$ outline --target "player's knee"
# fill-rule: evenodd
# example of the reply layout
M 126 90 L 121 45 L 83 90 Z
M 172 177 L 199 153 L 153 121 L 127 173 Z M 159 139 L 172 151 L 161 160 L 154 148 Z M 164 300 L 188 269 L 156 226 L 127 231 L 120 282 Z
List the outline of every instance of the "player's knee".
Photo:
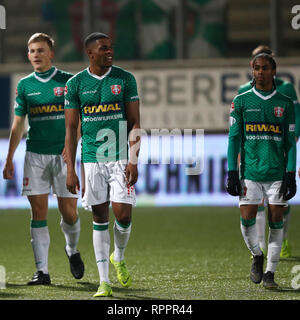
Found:
M 64 222 L 65 222 L 70 225 L 72 225 L 76 223 L 78 219 L 78 215 L 76 213 L 75 215 L 74 214 L 67 216 L 63 216 L 63 218 Z
M 76 223 L 77 219 L 78 219 L 78 215 L 77 208 L 72 206 L 59 206 L 59 210 L 62 216 L 63 220 L 67 223 L 71 225 L 75 223 Z
M 78 219 L 78 214 L 76 210 L 73 210 L 69 211 L 60 211 L 62 216 L 62 218 L 67 224 L 71 225 L 75 224 Z
M 117 216 L 116 218 L 117 222 L 121 225 L 127 226 L 130 225 L 131 221 L 131 215 L 130 215 L 125 212 L 124 213 Z
M 274 222 L 281 221 L 283 218 L 284 211 L 284 207 L 280 206 L 270 206 L 269 214 L 270 218 L 269 220 Z

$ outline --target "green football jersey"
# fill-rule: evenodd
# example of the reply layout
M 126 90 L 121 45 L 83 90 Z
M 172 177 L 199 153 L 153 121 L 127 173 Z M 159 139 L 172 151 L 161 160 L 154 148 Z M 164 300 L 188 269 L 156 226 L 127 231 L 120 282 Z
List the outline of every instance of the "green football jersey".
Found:
M 287 96 L 293 101 L 295 109 L 295 119 L 296 123 L 295 132 L 295 136 L 298 138 L 300 135 L 300 106 L 295 89 L 292 83 L 283 80 L 279 78 L 276 77 L 274 78 L 277 91 Z M 240 86 L 239 91 L 238 89 L 238 94 L 244 93 L 252 88 L 252 84 L 251 86 L 252 81 L 250 81 L 245 84 Z
M 247 179 L 255 181 L 271 181 L 282 180 L 286 171 L 295 171 L 296 167 L 295 117 L 294 106 L 291 99 L 275 90 L 268 92 L 259 91 L 255 88 L 235 97 L 232 104 L 230 114 L 230 123 L 228 153 L 228 170 L 237 170 L 237 165 L 236 161 L 239 150 L 241 151 L 240 166 L 240 175 L 242 179 Z
M 15 107 L 15 115 L 20 116 L 28 116 L 28 124 L 29 124 L 26 141 L 26 150 L 40 154 L 61 154 L 64 147 L 65 133 L 64 104 L 64 88 L 67 80 L 74 75 L 60 70 L 53 66 L 51 69 L 43 73 L 34 72 L 20 80 L 17 85 Z
M 88 68 L 80 72 L 70 79 L 67 83 L 65 91 L 65 109 L 74 108 L 79 109 L 81 121 L 82 144 L 81 155 L 82 162 L 94 162 L 115 161 L 128 159 L 128 132 L 126 118 L 126 103 L 139 99 L 137 91 L 137 85 L 134 76 L 129 72 L 113 65 L 104 75 L 100 77 L 90 72 Z

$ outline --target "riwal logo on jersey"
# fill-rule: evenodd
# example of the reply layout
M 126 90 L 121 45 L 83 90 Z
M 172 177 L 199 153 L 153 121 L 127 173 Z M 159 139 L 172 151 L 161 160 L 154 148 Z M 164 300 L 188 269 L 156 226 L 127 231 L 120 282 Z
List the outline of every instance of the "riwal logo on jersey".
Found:
M 54 90 L 54 95 L 57 96 L 63 96 L 64 92 L 64 87 L 56 87 L 52 90 Z
M 44 114 L 55 113 L 59 113 L 64 112 L 64 105 L 62 104 L 51 104 L 47 105 L 44 105 L 32 107 L 30 109 L 30 113 L 32 116 Z
M 84 106 L 84 114 L 87 115 L 97 115 L 103 113 L 112 113 L 116 112 L 121 111 L 121 108 L 120 103 L 105 103 L 107 104 L 102 104 L 90 106 Z
M 282 132 L 281 126 L 280 124 L 264 123 L 245 123 L 246 132 L 248 133 L 252 133 L 257 134 L 262 133 L 281 134 Z
M 276 117 L 282 117 L 284 112 L 284 108 L 282 107 L 277 106 L 275 107 L 274 108 L 274 113 Z
M 115 95 L 117 95 L 121 93 L 121 85 L 112 85 L 111 88 L 111 92 Z

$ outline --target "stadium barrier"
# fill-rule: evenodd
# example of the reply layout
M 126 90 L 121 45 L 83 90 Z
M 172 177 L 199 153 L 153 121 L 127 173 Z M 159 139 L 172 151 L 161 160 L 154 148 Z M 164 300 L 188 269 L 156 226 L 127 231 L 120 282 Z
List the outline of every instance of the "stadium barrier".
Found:
M 139 172 L 139 178 L 136 185 L 137 201 L 137 206 L 238 206 L 238 198 L 228 195 L 225 190 L 227 159 L 227 135 L 204 135 L 202 140 L 196 141 L 196 135 L 187 136 L 184 142 L 184 135 L 178 135 L 164 141 L 165 137 L 148 135 L 142 137 L 138 168 Z M 13 180 L 0 179 L 0 208 L 29 208 L 29 204 L 26 198 L 21 196 L 23 173 L 23 166 L 26 142 L 22 140 L 17 150 L 14 158 L 15 176 Z M 0 168 L 2 172 L 8 145 L 8 139 L 0 139 L 0 149 L 6 151 L 1 153 L 0 160 Z M 200 174 L 189 174 L 188 168 L 194 167 L 196 162 L 201 164 Z M 296 196 L 289 202 L 293 204 L 300 204 L 300 193 L 299 188 Z M 49 207 L 57 207 L 56 199 L 51 194 Z M 80 168 L 80 144 L 77 153 L 77 173 Z M 300 151 L 298 147 L 298 169 L 300 165 Z M 184 143 L 183 148 L 177 147 Z M 81 208 L 81 199 L 78 204 Z M 300 180 L 297 176 L 298 185 Z
M 116 62 L 116 64 L 132 72 L 137 80 L 141 109 L 141 126 L 146 130 L 157 128 L 165 128 L 169 129 L 180 128 L 203 129 L 207 132 L 218 133 L 226 133 L 228 128 L 228 116 L 231 102 L 237 92 L 239 86 L 251 79 L 251 72 L 248 59 L 201 59 L 203 60 L 151 61 Z M 0 73 L 1 84 L 0 89 L 3 112 L 0 123 L 0 136 L 4 138 L 8 136 L 14 113 L 15 88 L 20 79 L 32 72 L 30 64 L 2 65 Z M 283 79 L 293 83 L 299 98 L 300 92 L 300 68 L 299 59 L 287 58 L 277 58 L 278 67 L 277 75 Z M 68 64 L 60 65 L 58 62 L 57 67 L 75 73 L 87 67 L 84 63 Z

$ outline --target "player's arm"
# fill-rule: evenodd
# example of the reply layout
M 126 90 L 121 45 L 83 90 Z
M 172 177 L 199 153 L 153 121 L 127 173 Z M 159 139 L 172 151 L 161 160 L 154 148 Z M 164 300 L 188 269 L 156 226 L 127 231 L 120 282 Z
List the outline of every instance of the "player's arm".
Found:
M 81 122 L 79 118 L 79 120 L 77 132 L 77 143 L 78 143 L 81 137 Z M 67 158 L 66 151 L 65 146 L 62 152 L 62 156 L 65 162 L 67 162 Z
M 227 188 L 228 193 L 234 196 L 238 196 L 241 191 L 241 187 L 239 179 L 238 168 L 238 157 L 240 150 L 242 130 L 242 126 L 243 124 L 242 119 L 241 110 L 238 99 L 234 99 L 234 100 L 231 106 L 230 117 L 229 119 L 230 123 L 229 135 L 228 144 L 227 154 L 228 166 L 228 178 L 227 185 L 226 190 Z
M 295 133 L 296 143 L 299 139 L 300 133 L 300 105 L 298 101 L 299 100 L 295 100 L 294 102 L 295 112 Z
M 241 109 L 239 105 L 240 104 L 239 100 L 235 99 L 232 103 L 231 108 L 229 120 L 230 127 L 229 130 L 229 136 L 227 153 L 228 165 L 228 170 L 230 171 L 234 170 L 238 170 L 238 155 L 240 151 L 240 147 L 242 130 L 242 122 Z
M 138 171 L 137 166 L 140 147 L 140 119 L 139 104 L 139 100 L 136 100 L 125 103 L 126 109 L 126 113 L 129 135 L 129 143 L 130 149 L 129 162 L 126 169 L 126 176 L 128 184 L 131 186 L 135 184 L 137 180 L 138 176 Z
M 126 76 L 124 97 L 126 114 L 127 122 L 127 126 L 129 134 L 129 143 L 130 149 L 129 162 L 126 168 L 126 178 L 129 186 L 133 186 L 136 182 L 138 177 L 138 172 L 137 165 L 140 146 L 140 122 L 139 101 L 138 97 L 137 86 L 135 78 L 131 73 L 127 73 Z
M 296 172 L 296 151 L 295 128 L 295 113 L 294 106 L 291 102 L 287 109 L 287 115 L 284 128 L 285 134 L 285 153 L 287 156 L 287 163 L 285 177 L 284 175 L 281 191 L 285 200 L 290 200 L 296 193 L 296 176 L 295 178 Z
M 3 179 L 12 179 L 14 175 L 13 157 L 23 135 L 25 126 L 25 120 L 27 112 L 27 103 L 25 93 L 24 95 L 25 88 L 22 80 L 17 84 L 16 97 L 14 109 L 15 114 L 13 122 L 10 133 L 9 141 L 9 145 L 7 157 L 4 165 L 3 174 Z
M 296 141 L 298 141 L 300 134 L 300 106 L 296 92 L 294 87 L 291 83 L 287 83 L 287 87 L 285 88 L 289 91 L 285 94 L 292 99 L 294 105 L 295 117 L 295 133 Z
M 80 187 L 78 178 L 76 172 L 75 168 L 76 160 L 76 153 L 78 141 L 77 137 L 79 122 L 79 109 L 65 109 L 65 122 L 66 126 L 65 149 L 66 156 L 67 172 L 67 180 L 66 182 L 67 188 L 71 193 L 76 194 Z
M 66 84 L 65 93 L 65 103 L 64 107 L 65 119 L 66 132 L 65 143 L 65 150 L 67 169 L 67 175 L 66 184 L 67 188 L 71 193 L 76 194 L 80 188 L 79 181 L 75 168 L 76 160 L 76 153 L 78 142 L 78 134 L 80 119 L 80 112 L 79 108 L 80 104 L 78 97 L 76 84 L 73 83 L 71 78 Z
M 22 138 L 24 132 L 25 124 L 25 116 L 19 116 L 15 115 L 12 126 L 9 139 L 9 144 L 7 156 L 4 166 L 3 173 L 3 178 L 6 179 L 12 179 L 14 175 L 14 169 L 13 160 L 14 154 Z
M 295 113 L 294 106 L 290 103 L 288 110 L 288 115 L 287 120 L 285 124 L 285 146 L 287 157 L 287 171 L 290 172 L 295 172 L 296 170 L 296 152 L 295 131 Z

